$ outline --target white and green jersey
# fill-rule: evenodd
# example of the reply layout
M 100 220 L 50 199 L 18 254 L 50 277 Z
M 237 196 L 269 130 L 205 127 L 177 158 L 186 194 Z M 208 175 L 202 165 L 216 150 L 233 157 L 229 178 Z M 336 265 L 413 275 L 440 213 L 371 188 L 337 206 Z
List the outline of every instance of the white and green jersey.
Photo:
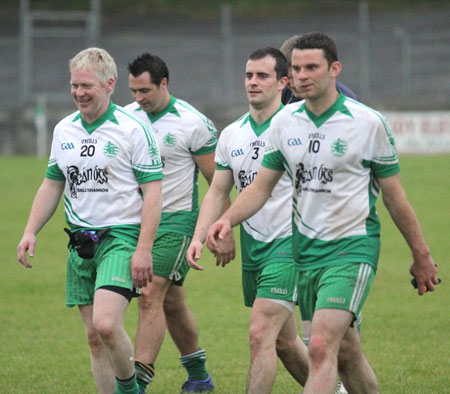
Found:
M 127 111 L 111 102 L 107 112 L 91 124 L 86 123 L 78 111 L 66 117 L 55 126 L 50 157 L 46 174 L 48 179 L 65 181 L 64 202 L 66 219 L 71 229 L 82 228 L 99 229 L 108 227 L 112 228 L 111 235 L 136 243 L 140 229 L 142 199 L 139 188 L 140 184 L 162 179 L 162 167 L 158 147 L 148 125 Z
M 316 116 L 307 109 L 304 101 L 286 106 L 272 121 L 265 155 L 262 165 L 275 170 L 286 170 L 294 184 L 293 207 L 294 220 L 293 233 L 294 256 L 298 270 L 308 270 L 342 262 L 370 263 L 376 270 L 379 252 L 379 237 L 380 227 L 375 205 L 379 189 L 377 178 L 389 177 L 397 173 L 399 169 L 393 135 L 386 120 L 381 114 L 358 102 L 345 97 L 341 94 L 333 106 L 320 116 Z
M 168 105 L 163 111 L 155 114 L 147 113 L 141 109 L 137 101 L 124 107 L 151 125 L 160 150 L 164 177 L 162 185 L 163 204 L 161 221 L 158 232 L 173 232 L 192 236 L 199 213 L 198 198 L 198 168 L 194 159 L 194 155 L 204 155 L 214 152 L 217 142 L 217 131 L 211 121 L 186 102 L 172 96 Z
M 246 270 L 257 270 L 268 264 L 283 262 L 293 263 L 291 230 L 292 214 L 292 183 L 285 173 L 275 188 L 271 196 L 262 209 L 253 216 L 241 224 L 241 240 L 242 268 Z M 248 113 L 224 129 L 220 135 L 215 156 L 216 170 L 231 170 L 238 193 L 242 192 L 245 188 L 252 183 L 256 176 L 263 158 L 268 135 L 266 131 L 270 124 L 272 117 L 259 126 Z

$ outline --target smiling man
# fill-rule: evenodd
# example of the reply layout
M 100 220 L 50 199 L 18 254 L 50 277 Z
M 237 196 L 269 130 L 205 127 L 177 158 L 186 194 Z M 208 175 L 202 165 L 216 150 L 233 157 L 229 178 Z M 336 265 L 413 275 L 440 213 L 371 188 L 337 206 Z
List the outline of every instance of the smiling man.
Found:
M 111 101 L 117 77 L 116 63 L 104 49 L 89 48 L 80 52 L 70 61 L 71 93 L 78 110 L 60 121 L 55 127 L 50 157 L 45 178 L 35 197 L 23 237 L 18 246 L 18 259 L 27 269 L 32 267 L 26 255 L 34 256 L 37 234 L 53 214 L 63 193 L 70 243 L 67 270 L 66 303 L 67 307 L 78 306 L 86 331 L 91 353 L 92 370 L 99 393 L 138 394 L 138 388 L 134 369 L 132 344 L 123 326 L 123 318 L 130 301 L 137 293 L 136 288 L 145 286 L 152 278 L 152 246 L 161 214 L 161 193 L 162 165 L 157 145 L 147 125 Z
M 375 205 L 380 190 L 389 213 L 410 247 L 414 259 L 409 271 L 417 279 L 419 296 L 434 289 L 437 283 L 436 268 L 414 212 L 400 183 L 398 161 L 392 133 L 384 117 L 378 112 L 336 91 L 336 79 L 342 68 L 333 39 L 322 33 L 304 34 L 295 44 L 292 55 L 292 74 L 294 86 L 306 100 L 286 106 L 272 119 L 266 151 L 261 168 L 254 182 L 240 194 L 228 211 L 208 230 L 208 242 L 213 245 L 230 231 L 231 227 L 253 216 L 271 196 L 275 186 L 285 172 L 291 177 L 293 192 L 293 253 L 299 275 L 298 290 L 302 320 L 311 326 L 309 349 L 309 374 L 304 390 L 305 394 L 319 393 L 328 394 L 334 393 L 338 373 L 348 391 L 358 393 L 378 393 L 378 384 L 374 373 L 362 351 L 357 329 L 354 325 L 367 297 L 377 268 L 380 246 L 380 227 Z
M 307 376 L 306 347 L 298 336 L 294 310 L 297 298 L 296 289 L 297 276 L 292 255 L 291 207 L 292 189 L 289 178 L 286 174 L 281 179 L 270 198 L 260 212 L 241 224 L 242 281 L 245 306 L 252 308 L 249 329 L 251 361 L 247 384 L 247 392 L 257 394 L 270 393 L 277 375 L 277 354 L 291 375 L 302 385 Z M 281 93 L 287 82 L 287 58 L 277 49 L 268 47 L 256 50 L 249 56 L 245 71 L 245 88 L 249 105 L 249 111 L 222 131 L 216 152 L 216 170 L 213 181 L 203 201 L 193 240 L 187 254 L 190 265 L 196 269 L 204 269 L 196 263 L 200 257 L 208 226 L 218 219 L 234 184 L 239 194 L 252 184 L 259 170 L 268 138 L 267 130 L 273 118 L 283 107 L 281 103 Z

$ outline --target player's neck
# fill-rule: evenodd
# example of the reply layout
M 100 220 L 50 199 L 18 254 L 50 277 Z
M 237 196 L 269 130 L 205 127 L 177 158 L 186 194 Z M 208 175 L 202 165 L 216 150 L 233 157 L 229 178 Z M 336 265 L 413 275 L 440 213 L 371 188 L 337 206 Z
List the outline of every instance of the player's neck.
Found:
M 166 109 L 169 104 L 171 97 L 170 93 L 167 89 L 166 92 L 164 94 L 160 104 L 158 107 L 158 108 L 151 112 L 152 114 L 156 114 L 160 113 Z
M 86 123 L 90 124 L 94 122 L 106 113 L 109 108 L 110 104 L 110 99 L 107 101 L 105 101 L 100 109 L 94 114 L 85 113 L 81 113 L 81 115 L 83 119 Z
M 257 124 L 260 125 L 263 123 L 272 116 L 274 115 L 279 108 L 281 104 L 281 96 L 279 99 L 277 96 L 277 99 L 270 102 L 270 104 L 264 107 L 260 108 L 255 108 L 254 106 L 250 105 L 250 114 Z
M 319 116 L 329 109 L 335 102 L 339 96 L 339 93 L 335 87 L 335 85 L 328 90 L 320 97 L 312 99 L 308 98 L 305 100 L 307 108 L 311 111 L 314 115 Z

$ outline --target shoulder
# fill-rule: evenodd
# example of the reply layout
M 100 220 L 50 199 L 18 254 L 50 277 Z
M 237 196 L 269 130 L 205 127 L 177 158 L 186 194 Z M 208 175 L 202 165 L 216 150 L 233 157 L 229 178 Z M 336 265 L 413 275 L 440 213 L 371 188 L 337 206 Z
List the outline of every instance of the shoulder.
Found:
M 133 113 L 136 111 L 143 111 L 137 102 L 133 102 L 123 107 L 126 110 Z
M 204 125 L 215 128 L 211 120 L 205 115 L 192 105 L 182 99 L 176 98 L 174 104 L 175 108 L 179 114 L 182 121 L 190 123 L 194 125 Z
M 230 138 L 234 136 L 237 133 L 244 128 L 247 123 L 249 124 L 249 112 L 247 112 L 234 121 L 228 125 L 221 131 L 219 139 L 220 137 L 221 139 L 223 135 L 224 137 L 222 138 Z
M 59 130 L 64 129 L 70 128 L 76 121 L 81 116 L 79 111 L 75 111 L 62 119 L 55 125 L 55 131 Z
M 304 102 L 304 100 L 285 105 L 285 107 L 280 110 L 273 118 L 271 122 L 271 126 L 275 126 L 281 122 L 285 121 L 296 116 L 296 114 L 301 113 L 300 108 Z
M 386 123 L 386 119 L 382 113 L 356 100 L 347 97 L 344 104 L 348 109 L 355 121 L 363 121 L 378 124 L 382 123 L 382 124 Z
M 124 107 L 118 105 L 117 104 L 114 112 L 114 116 L 118 119 L 116 120 L 120 120 L 125 123 L 129 123 L 131 125 L 140 125 L 145 123 L 137 116 L 136 116 L 130 108 Z
M 150 127 L 146 122 L 129 110 L 121 106 L 117 105 L 114 112 L 114 116 L 116 117 L 118 123 L 122 128 L 126 128 L 131 132 L 134 130 L 140 130 L 146 132 L 146 133 L 150 131 Z

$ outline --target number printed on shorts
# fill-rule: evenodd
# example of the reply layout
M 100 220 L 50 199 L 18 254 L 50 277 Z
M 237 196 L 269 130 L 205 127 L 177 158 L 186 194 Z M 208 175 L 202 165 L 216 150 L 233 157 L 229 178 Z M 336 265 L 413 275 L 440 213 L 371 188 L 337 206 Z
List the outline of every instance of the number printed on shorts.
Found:
M 82 145 L 81 150 L 80 156 L 85 157 L 87 156 L 92 157 L 95 153 L 95 146 L 93 145 Z

